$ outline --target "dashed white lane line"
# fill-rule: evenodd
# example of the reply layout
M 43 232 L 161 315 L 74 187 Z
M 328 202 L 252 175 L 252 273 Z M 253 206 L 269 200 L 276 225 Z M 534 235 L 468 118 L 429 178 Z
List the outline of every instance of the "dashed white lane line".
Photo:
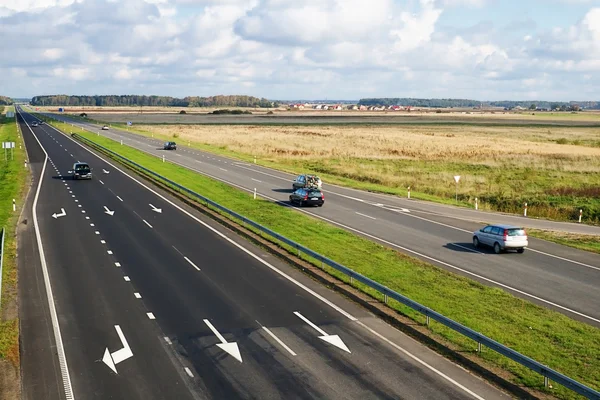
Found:
M 80 201 L 77 199 L 73 200 L 77 203 Z
M 94 223 L 90 223 L 90 226 L 93 227 L 96 225 Z
M 117 196 L 116 196 L 122 203 L 123 201 L 123 199 L 121 197 Z
M 73 195 L 72 194 L 72 198 L 75 198 L 77 196 Z
M 261 183 L 263 182 L 257 179 L 253 178 L 251 179 L 254 181 L 260 183 Z
M 111 255 L 114 253 L 110 250 L 107 250 L 107 252 L 110 256 Z
M 184 256 L 184 259 L 189 263 L 196 269 L 199 271 L 200 271 L 200 268 L 195 265 L 188 257 Z
M 167 337 L 164 337 L 165 342 L 170 345 L 172 345 L 172 344 L 171 340 Z
M 293 356 L 294 356 L 298 355 L 292 350 L 280 339 L 275 335 L 267 328 L 266 327 L 261 325 L 258 321 L 256 321 L 269 336 L 270 336 L 287 351 Z
M 194 377 L 192 373 L 188 367 L 185 367 L 184 369 L 187 374 L 192 378 Z
M 85 214 L 87 212 L 84 210 L 80 211 Z
M 91 218 L 88 216 L 85 217 L 87 221 L 88 220 Z
M 104 240 L 99 241 L 102 243 L 100 244 L 106 244 L 106 241 Z
M 145 220 L 142 221 L 149 227 L 152 228 L 154 227 Z
M 100 183 L 104 185 L 104 182 L 101 180 L 99 180 Z
M 219 167 L 220 170 L 227 172 L 227 169 L 226 169 Z
M 155 318 L 154 314 L 152 312 L 148 312 L 150 313 L 147 313 L 148 318 L 152 320 L 156 319 Z
M 359 212 L 354 212 L 358 215 L 368 218 L 375 220 L 376 220 L 376 218 L 365 214 L 363 214 Z
M 136 292 L 135 294 L 134 292 L 134 296 L 138 299 L 141 299 L 142 298 L 141 294 Z
M 95 231 L 95 234 L 98 235 L 101 233 L 99 231 Z
M 127 282 L 130 282 L 130 278 L 128 276 L 124 276 L 124 280 Z
M 121 267 L 121 264 L 119 262 L 115 262 L 115 266 L 117 267 Z
M 78 204 L 78 207 L 81 208 L 83 206 L 80 204 Z

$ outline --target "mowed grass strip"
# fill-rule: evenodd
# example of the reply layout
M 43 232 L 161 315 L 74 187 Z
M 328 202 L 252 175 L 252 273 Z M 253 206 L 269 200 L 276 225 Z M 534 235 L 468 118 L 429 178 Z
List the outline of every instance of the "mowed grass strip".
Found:
M 6 161 L 5 157 L 5 150 L 0 148 L 0 160 L 0 228 L 5 228 L 5 250 L 2 274 L 2 299 L 0 313 L 0 358 L 10 361 L 17 369 L 19 365 L 19 326 L 15 303 L 17 294 L 16 243 L 14 234 L 25 192 L 28 174 L 28 170 L 24 168 L 25 154 L 25 148 L 18 149 L 23 140 L 18 137 L 18 132 L 14 118 L 6 118 L 6 111 L 14 111 L 14 107 L 6 107 L 0 114 L 0 142 L 15 142 L 16 148 L 12 150 L 14 158 L 11 157 L 11 150 L 6 150 Z M 12 199 L 17 201 L 17 212 L 12 211 Z
M 84 132 L 78 134 L 152 170 L 323 255 L 332 259 L 400 293 L 567 375 L 596 389 L 600 388 L 600 330 L 584 323 L 573 320 L 563 315 L 513 296 L 499 289 L 488 287 L 420 261 L 288 208 L 265 200 L 253 200 L 251 195 L 209 178 L 152 156 L 104 137 Z M 514 373 L 519 383 L 543 390 L 543 378 L 492 351 L 484 350 L 479 356 Z M 463 351 L 474 351 L 476 343 L 434 322 L 431 327 L 432 331 L 453 342 Z M 392 301 L 390 306 L 422 323 L 425 319 L 415 312 Z M 556 384 L 552 392 L 562 398 L 578 398 L 570 391 Z M 52 123 L 58 128 L 70 133 L 70 124 Z M 332 274 L 347 282 L 346 276 L 326 268 Z M 378 299 L 383 297 L 369 289 L 360 287 Z

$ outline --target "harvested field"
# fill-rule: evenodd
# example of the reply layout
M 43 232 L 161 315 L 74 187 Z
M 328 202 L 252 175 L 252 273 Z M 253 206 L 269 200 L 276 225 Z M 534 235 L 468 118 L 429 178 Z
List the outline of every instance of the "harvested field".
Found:
M 600 128 L 527 127 L 517 128 L 490 126 L 421 125 L 269 126 L 137 125 L 135 131 L 161 137 L 193 142 L 210 150 L 248 159 L 255 156 L 268 165 L 292 171 L 308 170 L 321 174 L 328 182 L 353 181 L 356 187 L 404 194 L 406 186 L 411 186 L 414 193 L 446 200 L 453 199 L 455 187 L 453 175 L 461 175 L 458 199 L 469 203 L 477 196 L 483 203 L 481 207 L 511 212 L 519 210 L 526 201 L 536 216 L 572 220 L 581 207 L 586 216 L 596 220 L 600 219 L 600 201 L 597 194 L 600 189 Z

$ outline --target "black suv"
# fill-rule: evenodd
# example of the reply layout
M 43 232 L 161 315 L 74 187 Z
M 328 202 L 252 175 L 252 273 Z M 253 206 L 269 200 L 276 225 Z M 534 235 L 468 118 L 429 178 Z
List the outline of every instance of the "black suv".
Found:
M 176 150 L 177 147 L 175 142 L 166 142 L 163 147 L 164 150 Z
M 307 188 L 301 188 L 294 191 L 289 197 L 291 204 L 297 204 L 301 206 L 308 205 L 315 205 L 321 207 L 324 203 L 324 196 L 321 190 L 317 189 Z
M 71 171 L 73 180 L 84 179 L 92 179 L 92 174 L 90 166 L 86 163 L 80 162 L 78 162 L 73 165 L 73 169 Z

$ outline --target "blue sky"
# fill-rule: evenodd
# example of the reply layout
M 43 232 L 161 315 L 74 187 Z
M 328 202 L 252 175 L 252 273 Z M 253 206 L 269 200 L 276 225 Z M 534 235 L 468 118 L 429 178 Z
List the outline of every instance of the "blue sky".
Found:
M 322 98 L 355 99 L 366 97 L 444 97 L 486 100 L 600 100 L 596 90 L 600 85 L 600 0 L 312 0 L 294 1 L 281 0 L 22 0 L 15 2 L 0 0 L 0 34 L 4 41 L 0 49 L 0 95 L 29 97 L 44 94 L 153 94 L 179 97 L 224 94 L 245 94 L 274 99 Z

